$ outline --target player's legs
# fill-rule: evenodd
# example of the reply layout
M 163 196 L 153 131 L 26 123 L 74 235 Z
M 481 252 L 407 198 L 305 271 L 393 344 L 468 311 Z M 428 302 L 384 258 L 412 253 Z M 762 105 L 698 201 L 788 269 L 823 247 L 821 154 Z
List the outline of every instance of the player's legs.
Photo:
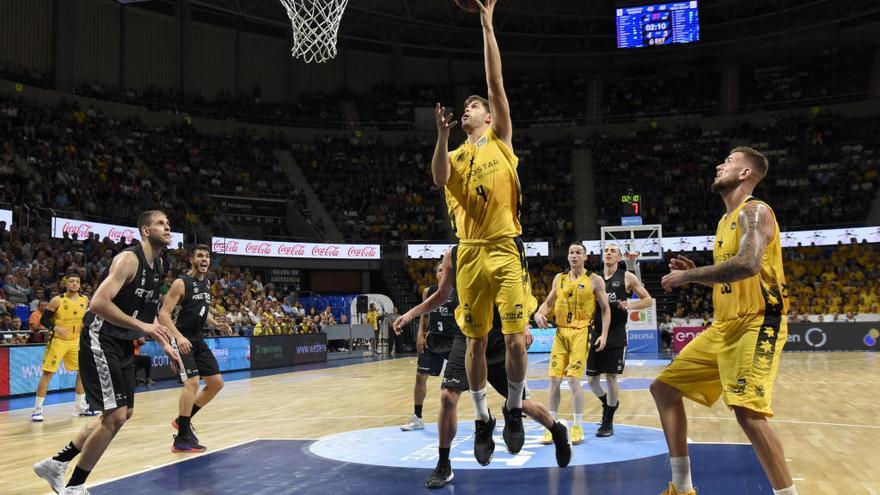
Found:
M 414 414 L 421 419 L 422 416 L 422 408 L 426 394 L 428 374 L 424 373 L 416 373 L 416 378 L 413 391 Z
M 93 417 L 82 429 L 78 431 L 70 442 L 58 452 L 54 456 L 46 458 L 34 464 L 33 469 L 36 475 L 45 480 L 56 493 L 61 491 L 65 484 L 65 476 L 69 464 L 75 457 L 79 455 L 84 446 L 87 439 L 101 424 L 101 417 Z
M 214 399 L 219 392 L 223 389 L 225 383 L 221 374 L 202 376 L 205 383 L 205 385 L 198 393 L 194 401 L 194 405 L 200 409 L 205 407 L 210 401 Z
M 467 351 L 465 357 L 465 367 L 468 381 L 475 409 L 475 416 L 478 421 L 490 421 L 490 415 L 486 400 L 487 391 L 486 388 L 487 372 L 486 355 L 485 356 L 488 339 L 488 334 L 478 338 L 467 337 Z
M 550 413 L 555 417 L 558 413 L 561 400 L 561 387 L 562 377 L 550 377 L 549 379 L 549 394 L 548 405 Z
M 507 406 L 509 410 L 522 408 L 522 391 L 524 387 L 528 363 L 527 358 L 526 337 L 524 332 L 508 334 L 504 335 L 506 351 L 506 357 L 505 366 L 508 377 L 509 387 L 509 396 L 507 402 Z
M 441 449 L 450 449 L 452 440 L 456 437 L 457 432 L 457 405 L 462 391 L 444 388 L 441 391 L 440 403 L 441 407 L 438 418 L 439 445 Z M 447 453 L 447 461 L 448 459 L 448 451 Z
M 683 395 L 679 390 L 659 380 L 655 379 L 650 386 L 650 391 L 657 407 L 669 451 L 670 457 L 680 457 L 688 455 L 687 438 L 687 418 L 683 402 Z
M 769 479 L 774 490 L 780 490 L 793 486 L 793 481 L 785 457 L 783 445 L 779 437 L 769 424 L 765 415 L 742 407 L 734 406 L 733 409 L 739 424 L 749 439 Z

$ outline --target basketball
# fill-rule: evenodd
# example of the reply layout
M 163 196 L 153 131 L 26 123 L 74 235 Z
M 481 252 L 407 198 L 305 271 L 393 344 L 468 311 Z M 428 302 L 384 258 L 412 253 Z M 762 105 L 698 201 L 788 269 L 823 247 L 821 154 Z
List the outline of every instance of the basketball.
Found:
M 455 0 L 456 5 L 460 8 L 468 12 L 473 13 L 477 13 L 480 11 L 476 0 Z

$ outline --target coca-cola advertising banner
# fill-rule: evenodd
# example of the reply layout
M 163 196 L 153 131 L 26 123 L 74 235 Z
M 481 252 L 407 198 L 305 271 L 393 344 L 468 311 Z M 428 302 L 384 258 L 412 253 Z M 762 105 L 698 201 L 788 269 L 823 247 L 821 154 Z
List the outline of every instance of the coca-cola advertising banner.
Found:
M 293 258 L 341 259 L 352 260 L 380 260 L 380 246 L 373 244 L 333 244 L 323 243 L 268 241 L 237 239 L 221 237 L 212 237 L 212 249 L 214 253 L 221 254 L 264 257 Z
M 87 238 L 89 234 L 98 234 L 102 240 L 106 237 L 110 238 L 114 243 L 123 240 L 128 244 L 140 240 L 140 234 L 137 227 L 108 224 L 82 220 L 77 220 L 58 217 L 52 217 L 52 236 L 55 238 L 62 238 L 66 232 L 71 238 L 75 233 L 80 240 Z M 168 248 L 175 248 L 180 244 L 184 242 L 184 237 L 182 233 L 176 232 L 172 232 L 172 238 Z
M 13 212 L 10 210 L 0 209 L 0 222 L 6 222 L 6 229 L 9 230 L 12 224 Z

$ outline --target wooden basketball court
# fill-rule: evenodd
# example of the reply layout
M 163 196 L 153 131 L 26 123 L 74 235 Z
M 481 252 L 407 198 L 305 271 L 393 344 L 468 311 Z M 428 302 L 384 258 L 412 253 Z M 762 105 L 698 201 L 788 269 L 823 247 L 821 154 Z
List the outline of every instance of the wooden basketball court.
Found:
M 184 467 L 194 459 L 257 439 L 288 439 L 311 440 L 342 432 L 403 424 L 411 413 L 415 362 L 414 356 L 307 370 L 287 369 L 285 373 L 247 378 L 247 372 L 229 375 L 226 386 L 209 406 L 193 419 L 202 443 L 209 448 L 206 454 L 184 455 L 170 452 L 173 431 L 169 423 L 176 415 L 179 389 L 175 387 L 138 393 L 134 417 L 123 428 L 91 475 L 88 485 L 92 493 L 116 493 L 100 483 L 175 463 Z M 880 355 L 868 352 L 844 353 L 785 353 L 773 398 L 776 417 L 771 421 L 781 436 L 800 494 L 844 495 L 880 493 L 880 466 L 876 454 L 880 439 L 880 400 Z M 31 423 L 29 406 L 0 413 L 0 494 L 50 494 L 47 484 L 32 473 L 31 464 L 58 451 L 89 418 L 70 417 L 71 403 L 45 407 L 45 423 Z M 630 360 L 624 378 L 636 388 L 622 391 L 616 424 L 659 428 L 660 423 L 645 384 L 663 368 L 660 362 Z M 726 444 L 747 442 L 732 414 L 720 403 L 709 409 L 687 402 L 691 439 L 696 443 Z M 586 387 L 585 426 L 588 441 L 574 450 L 574 466 L 581 449 L 600 449 L 591 437 L 601 406 Z M 423 414 L 427 423 L 437 421 L 439 379 L 431 377 Z M 530 355 L 529 380 L 538 383 L 546 377 L 546 355 Z M 208 456 L 193 475 L 221 481 L 226 474 Z M 422 493 L 425 476 L 421 470 L 384 492 L 389 494 L 411 484 L 410 493 Z M 294 490 L 299 462 L 290 458 L 287 475 L 292 481 L 276 487 L 275 493 L 318 493 Z M 472 421 L 473 409 L 466 394 L 459 403 L 459 424 Z M 630 477 L 650 476 L 658 494 L 665 486 L 666 478 L 652 473 L 639 473 L 634 464 Z M 692 453 L 692 464 L 709 466 L 719 461 Z M 570 395 L 564 390 L 561 415 L 570 420 Z M 165 493 L 218 493 L 170 487 L 165 483 Z M 233 493 L 265 493 L 250 489 L 245 477 Z M 533 398 L 546 402 L 547 391 L 532 387 Z M 492 392 L 490 408 L 500 412 L 501 398 Z M 570 466 L 554 475 L 562 478 L 577 471 Z M 549 493 L 544 486 L 523 487 L 535 493 Z M 459 487 L 458 493 L 472 493 L 473 483 Z M 592 483 L 590 493 L 602 493 L 599 482 Z M 700 489 L 700 477 L 695 472 L 695 483 Z M 143 493 L 154 493 L 145 483 Z M 382 444 L 364 447 L 382 450 Z M 463 471 L 453 462 L 457 475 Z M 503 442 L 495 450 L 504 450 Z

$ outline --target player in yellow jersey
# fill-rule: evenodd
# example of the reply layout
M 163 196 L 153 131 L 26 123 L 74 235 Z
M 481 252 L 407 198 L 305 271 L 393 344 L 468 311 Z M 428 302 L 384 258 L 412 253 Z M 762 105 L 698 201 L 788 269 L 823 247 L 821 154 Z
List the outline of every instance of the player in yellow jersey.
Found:
M 486 404 L 487 366 L 485 352 L 495 306 L 500 313 L 506 348 L 506 367 L 509 389 L 506 405 L 511 419 L 505 422 L 503 437 L 510 453 L 519 453 L 525 438 L 522 423 L 522 399 L 527 363 L 524 327 L 537 305 L 532 295 L 520 225 L 521 190 L 517 172 L 518 158 L 513 152 L 510 110 L 503 83 L 500 54 L 492 22 L 496 0 L 476 0 L 481 15 L 488 100 L 478 96 L 467 97 L 461 123 L 468 139 L 452 153 L 448 151 L 449 132 L 457 123 L 438 102 L 435 114 L 437 123 L 438 137 L 432 161 L 432 174 L 436 185 L 445 187 L 445 196 L 453 228 L 458 238 L 456 284 L 460 303 L 456 311 L 457 324 L 468 339 L 466 369 L 476 413 L 475 458 L 483 465 L 490 463 L 494 447 L 492 435 L 496 423 Z
M 593 324 L 597 303 L 601 310 L 601 332 L 595 343 L 599 350 L 605 349 L 611 318 L 610 308 L 603 278 L 585 270 L 586 250 L 582 243 L 576 242 L 570 245 L 568 251 L 569 270 L 558 274 L 554 278 L 551 291 L 535 315 L 535 321 L 540 328 L 547 328 L 547 317 L 554 316 L 557 328 L 551 353 L 549 371 L 549 408 L 551 416 L 556 420 L 560 402 L 560 387 L 563 377 L 567 378 L 573 397 L 574 422 L 571 431 L 571 442 L 577 445 L 584 441 L 582 422 L 584 400 L 581 379 L 584 373 L 588 349 L 591 344 L 589 340 L 590 328 Z M 549 445 L 553 441 L 551 432 L 547 430 L 541 442 Z
M 46 346 L 42 366 L 43 373 L 37 387 L 34 410 L 32 414 L 32 421 L 41 423 L 44 419 L 42 408 L 51 380 L 63 360 L 66 371 L 79 372 L 79 340 L 83 317 L 88 307 L 89 299 L 79 293 L 81 283 L 78 274 L 67 275 L 65 282 L 66 290 L 65 294 L 52 298 L 43 314 L 40 323 L 51 331 L 51 338 Z M 75 397 L 74 416 L 94 416 L 98 414 L 91 411 L 85 401 L 85 393 L 79 373 L 77 373 L 75 385 Z
M 720 194 L 726 206 L 726 213 L 718 223 L 713 252 L 714 265 L 697 268 L 692 261 L 682 256 L 672 260 L 669 274 L 663 277 L 662 284 L 667 291 L 691 283 L 700 283 L 712 287 L 715 318 L 711 326 L 686 346 L 679 356 L 658 376 L 651 386 L 669 448 L 673 479 L 664 494 L 696 494 L 691 478 L 687 442 L 687 420 L 682 397 L 710 407 L 721 396 L 729 408 L 733 409 L 739 424 L 749 439 L 777 495 L 796 495 L 780 439 L 768 423 L 767 417 L 772 416 L 771 397 L 780 357 L 787 335 L 788 292 L 783 271 L 779 229 L 772 208 L 750 195 L 767 173 L 768 163 L 765 156 L 751 148 L 738 146 L 718 167 L 712 190 Z

